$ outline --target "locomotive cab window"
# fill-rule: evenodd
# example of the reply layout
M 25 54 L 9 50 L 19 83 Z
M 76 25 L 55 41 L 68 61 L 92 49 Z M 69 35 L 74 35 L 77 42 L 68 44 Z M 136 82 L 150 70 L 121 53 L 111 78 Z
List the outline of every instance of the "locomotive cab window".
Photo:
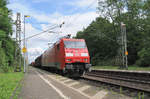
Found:
M 64 41 L 65 47 L 66 48 L 86 48 L 86 46 L 85 42 L 81 41 Z

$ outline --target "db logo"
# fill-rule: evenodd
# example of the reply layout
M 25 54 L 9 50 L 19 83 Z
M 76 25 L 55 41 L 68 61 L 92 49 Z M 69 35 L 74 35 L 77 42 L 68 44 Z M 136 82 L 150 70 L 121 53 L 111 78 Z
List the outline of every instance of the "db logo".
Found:
M 77 54 L 76 52 L 75 56 L 79 56 L 78 52 Z

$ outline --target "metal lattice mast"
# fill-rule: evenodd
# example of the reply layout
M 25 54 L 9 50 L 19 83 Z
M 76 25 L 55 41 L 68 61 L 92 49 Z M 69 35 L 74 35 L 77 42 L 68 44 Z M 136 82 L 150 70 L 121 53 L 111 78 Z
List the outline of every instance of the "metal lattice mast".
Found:
M 127 48 L 127 38 L 126 29 L 126 25 L 123 26 L 124 38 L 124 48 L 125 46 L 124 51 L 125 51 L 124 56 L 125 54 L 124 59 L 125 57 L 124 61 L 125 61 L 124 65 L 127 70 L 128 68 L 128 62 L 127 57 L 128 53 Z
M 122 31 L 119 35 L 118 33 L 117 41 L 119 45 L 118 54 L 117 52 L 116 61 L 116 65 L 119 65 L 121 69 L 122 67 L 123 69 L 122 64 L 122 60 L 123 62 L 122 58 L 123 60 L 122 55 L 122 44 L 123 46 L 122 42 L 123 44 L 122 39 Z
M 16 46 L 15 53 L 15 70 L 17 73 L 17 71 L 21 71 L 21 14 L 19 13 L 17 13 L 16 26 L 16 43 L 15 48 Z M 18 70 L 18 69 L 19 69 L 20 70 Z
M 122 21 L 121 24 L 121 30 L 122 42 L 121 47 L 122 45 L 122 68 L 128 69 L 128 65 L 127 56 L 128 55 L 127 48 L 127 41 L 126 30 L 126 26 Z
M 118 37 L 117 40 L 120 47 L 118 50 L 118 54 L 116 58 L 116 61 L 117 63 L 120 67 L 120 69 L 128 69 L 128 64 L 127 57 L 128 53 L 127 48 L 127 41 L 126 30 L 126 26 L 122 21 L 121 24 L 121 32 Z

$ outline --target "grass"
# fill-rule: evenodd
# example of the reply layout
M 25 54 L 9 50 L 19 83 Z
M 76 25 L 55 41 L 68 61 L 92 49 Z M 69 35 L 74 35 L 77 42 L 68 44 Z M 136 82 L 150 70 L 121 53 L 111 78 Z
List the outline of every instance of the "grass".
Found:
M 10 71 L 12 72 L 9 71 L 8 73 L 0 73 L 0 99 L 9 99 L 15 89 L 23 77 L 24 74 L 21 72 L 14 72 Z M 19 91 L 18 89 L 16 93 L 19 94 L 18 90 Z M 15 99 L 17 99 L 17 97 L 15 94 Z M 20 85 L 19 87 L 21 87 Z
M 150 71 L 150 67 L 144 67 L 132 66 L 128 66 L 128 70 L 142 71 Z M 119 70 L 119 66 L 92 66 L 92 69 L 108 69 Z

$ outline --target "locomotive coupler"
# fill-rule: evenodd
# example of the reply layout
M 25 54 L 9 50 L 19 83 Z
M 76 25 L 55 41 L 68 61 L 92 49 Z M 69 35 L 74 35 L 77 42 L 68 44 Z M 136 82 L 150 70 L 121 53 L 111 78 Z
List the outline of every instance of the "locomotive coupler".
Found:
M 72 70 L 73 69 L 73 65 L 71 64 L 67 64 L 66 67 L 66 69 L 71 69 Z
M 87 69 L 88 69 L 93 65 L 89 64 L 86 64 L 85 67 Z
M 93 65 L 89 64 L 86 64 L 85 67 L 85 69 L 89 71 L 90 73 L 91 71 L 91 66 Z

